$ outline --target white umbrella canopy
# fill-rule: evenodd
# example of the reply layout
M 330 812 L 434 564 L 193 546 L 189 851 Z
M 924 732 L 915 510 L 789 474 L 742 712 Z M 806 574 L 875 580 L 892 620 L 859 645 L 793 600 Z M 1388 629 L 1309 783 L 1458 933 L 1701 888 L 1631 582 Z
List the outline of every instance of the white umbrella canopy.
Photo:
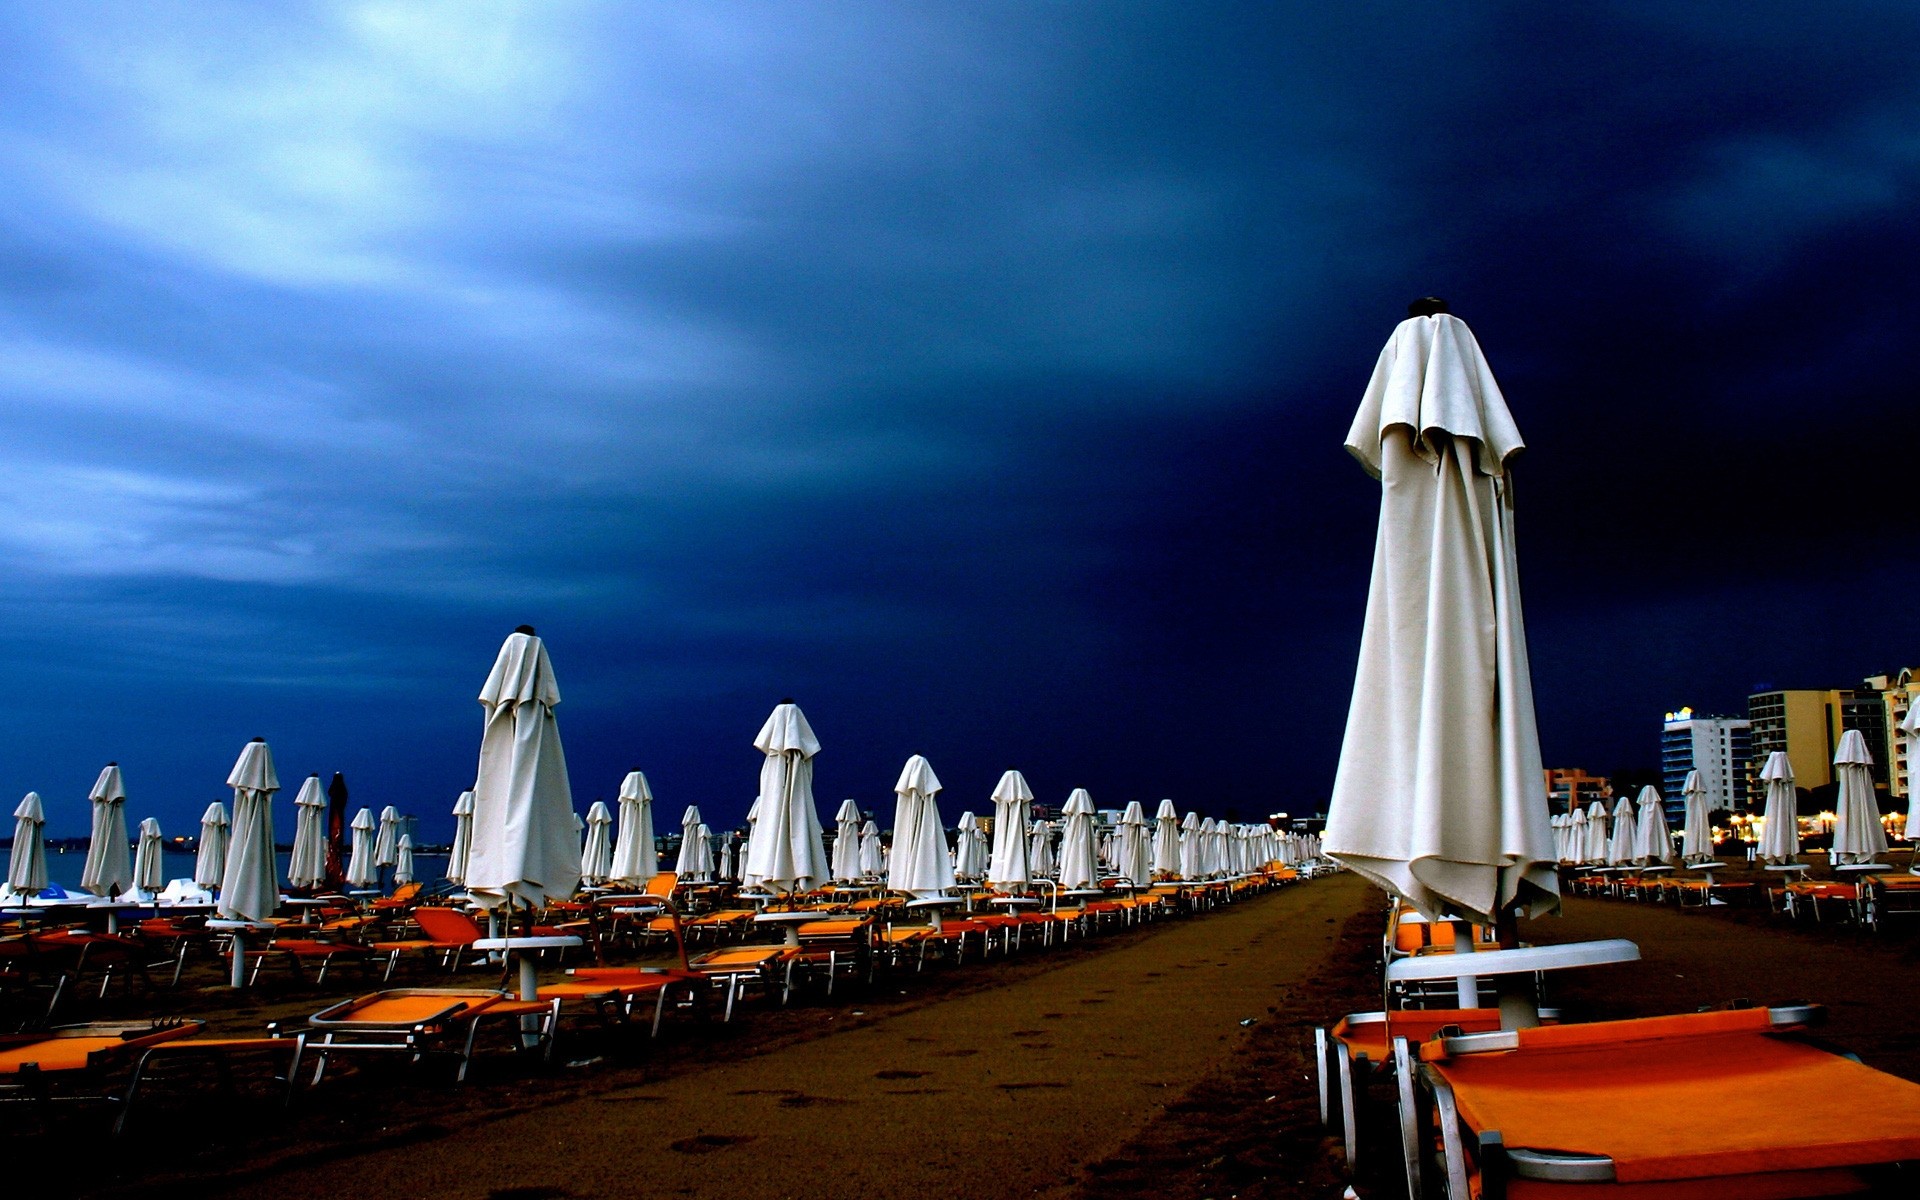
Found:
M 747 830 L 744 843 L 740 848 L 737 860 L 741 882 L 750 886 L 758 881 L 750 872 L 749 863 L 751 852 L 758 826 L 761 804 L 760 798 L 756 795 L 749 806 L 746 816 Z M 763 765 L 763 776 L 766 771 Z
M 262 922 L 278 907 L 279 891 L 271 807 L 272 796 L 280 788 L 271 752 L 265 740 L 256 738 L 244 747 L 226 781 L 234 789 L 231 834 L 217 909 L 223 919 Z
M 993 842 L 986 877 L 988 884 L 1002 889 L 1023 888 L 1032 882 L 1034 874 L 1031 857 L 1029 818 L 1033 794 L 1021 771 L 1010 769 L 1004 772 L 990 796 L 994 804 L 994 825 Z
M 1766 794 L 1759 854 L 1769 864 L 1786 864 L 1799 853 L 1800 845 L 1797 821 L 1797 795 L 1791 762 L 1785 751 L 1772 751 L 1760 773 Z
M 1557 861 L 1565 863 L 1567 842 L 1566 831 L 1566 823 L 1564 815 L 1556 814 L 1551 818 L 1550 823 L 1553 831 L 1555 856 Z
M 1672 840 L 1666 817 L 1664 800 L 1654 786 L 1646 785 L 1639 793 L 1636 804 L 1635 859 L 1654 864 L 1663 863 L 1672 856 Z
M 1200 834 L 1201 819 L 1197 813 L 1190 810 L 1182 820 L 1179 860 L 1179 877 L 1190 880 L 1201 878 L 1203 871 L 1203 845 Z
M 395 806 L 387 805 L 380 813 L 374 852 L 374 861 L 377 866 L 386 867 L 395 865 L 397 861 L 397 843 L 401 828 L 400 814 Z
M 297 888 L 310 888 L 323 883 L 326 873 L 325 812 L 328 801 L 317 773 L 309 776 L 303 783 L 295 799 L 296 829 L 288 870 L 288 885 Z
M 886 866 L 880 834 L 876 821 L 870 817 L 861 826 L 859 856 L 861 877 L 876 878 L 885 871 Z
M 133 890 L 150 895 L 165 887 L 162 832 L 157 819 L 150 817 L 142 820 L 138 827 L 138 839 L 133 862 Z
M 1150 838 L 1147 819 L 1141 802 L 1135 800 L 1128 803 L 1120 819 L 1117 840 L 1117 872 L 1137 887 L 1145 887 L 1151 883 L 1152 871 Z
M 1632 862 L 1636 853 L 1636 823 L 1634 801 L 1624 796 L 1617 802 L 1612 815 L 1612 826 L 1608 841 L 1607 860 L 1610 865 L 1626 865 Z
M 1904 835 L 1907 840 L 1920 842 L 1920 703 L 1913 703 L 1899 727 L 1899 733 L 1906 738 L 1909 779 L 1910 804 L 1904 828 Z
M 1547 809 L 1540 794 L 1542 767 L 1519 593 L 1509 461 L 1524 445 L 1482 352 L 1465 323 L 1443 311 L 1408 317 L 1384 347 L 1346 440 L 1346 446 L 1383 488 L 1369 599 L 1352 699 L 1324 840 L 1326 853 L 1412 903 L 1431 919 L 1452 911 L 1490 924 L 1501 910 L 1549 911 L 1559 900 Z
M 220 886 L 224 877 L 230 826 L 227 810 L 223 803 L 216 801 L 209 804 L 200 821 L 200 836 L 196 854 L 194 881 L 199 887 L 212 889 Z
M 1220 874 L 1222 869 L 1218 858 L 1217 835 L 1217 824 L 1212 818 L 1202 818 L 1196 832 L 1199 845 L 1199 863 L 1200 877 L 1205 878 Z
M 634 769 L 623 779 L 618 798 L 618 834 L 614 845 L 611 877 L 614 881 L 631 886 L 642 886 L 658 872 L 659 861 L 652 811 L 653 799 L 648 781 L 640 770 Z
M 813 760 L 822 747 L 798 705 L 785 700 L 774 709 L 753 743 L 764 754 L 757 808 L 744 872 L 749 881 L 783 893 L 809 890 L 830 878 L 830 868 L 812 790 Z
M 370 809 L 363 807 L 350 822 L 350 854 L 345 877 L 348 884 L 357 888 L 368 888 L 378 884 L 378 869 L 374 862 L 374 833 L 376 824 Z
M 413 843 L 410 835 L 402 834 L 396 839 L 396 859 L 394 867 L 394 881 L 396 885 L 410 883 L 414 881 L 415 871 L 413 852 Z
M 925 758 L 917 754 L 908 759 L 895 786 L 897 799 L 893 833 L 893 849 L 888 868 L 888 889 L 929 898 L 949 891 L 955 886 L 955 873 L 946 847 L 943 827 L 936 800 L 942 786 Z
M 1063 828 L 1060 850 L 1059 883 L 1062 888 L 1081 889 L 1094 887 L 1098 881 L 1094 825 L 1094 807 L 1087 789 L 1077 788 L 1071 792 L 1063 811 Z
M 696 850 L 694 880 L 699 881 L 707 881 L 714 877 L 716 863 L 713 848 L 713 836 L 709 826 L 703 823 L 697 826 L 695 833 Z
M 132 881 L 128 833 L 124 809 L 126 794 L 122 772 L 117 763 L 109 763 L 98 776 L 88 796 L 92 806 L 92 826 L 89 848 L 81 877 L 81 886 L 96 895 L 107 896 L 126 889 Z
M 1857 729 L 1844 731 L 1833 758 L 1838 784 L 1831 861 L 1833 865 L 1870 863 L 1886 852 L 1888 847 L 1874 791 L 1872 776 L 1873 759 L 1863 735 Z
M 1585 813 L 1586 819 L 1581 861 L 1589 865 L 1603 865 L 1607 862 L 1608 838 L 1608 812 L 1603 800 L 1596 799 L 1590 804 Z
M 596 800 L 590 807 L 586 819 L 587 835 L 582 850 L 580 873 L 582 882 L 593 885 L 601 884 L 611 875 L 613 860 L 612 832 L 613 816 L 603 801 Z
M 485 907 L 522 905 L 530 908 L 569 898 L 578 886 L 580 845 L 573 827 L 573 806 L 564 753 L 554 712 L 562 698 L 546 648 L 530 626 L 521 626 L 505 640 L 478 698 L 485 716 L 474 795 L 473 834 L 466 883 L 476 902 Z
M 1035 879 L 1050 877 L 1057 873 L 1058 864 L 1053 849 L 1052 826 L 1049 822 L 1042 820 L 1033 823 L 1029 840 L 1028 853 L 1030 878 Z
M 452 811 L 455 821 L 455 830 L 445 877 L 448 882 L 459 884 L 464 883 L 472 844 L 473 792 L 469 790 L 461 793 Z
M 1156 811 L 1152 844 L 1152 868 L 1154 872 L 1167 876 L 1179 876 L 1181 872 L 1181 852 L 1180 817 L 1172 799 L 1162 799 Z
M 685 809 L 680 826 L 681 840 L 674 871 L 681 879 L 691 881 L 700 875 L 701 871 L 698 831 L 702 823 L 702 816 L 697 807 L 690 805 Z
M 840 807 L 835 817 L 836 831 L 831 854 L 832 880 L 842 883 L 852 882 L 860 876 L 859 829 L 862 815 L 855 799 L 847 798 Z
M 729 832 L 719 836 L 716 860 L 715 878 L 722 881 L 729 881 L 735 878 L 736 857 L 734 843 L 736 835 Z
M 953 858 L 955 876 L 971 880 L 978 880 L 985 874 L 988 864 L 988 857 L 977 819 L 973 811 L 969 810 L 962 813 L 955 827 L 955 842 Z
M 1682 836 L 1682 859 L 1690 863 L 1708 860 L 1714 856 L 1711 829 L 1711 813 L 1705 784 L 1699 770 L 1689 770 L 1683 782 L 1684 816 Z
M 45 808 L 38 793 L 29 791 L 16 808 L 14 814 L 16 822 L 9 862 L 7 885 L 12 891 L 22 894 L 36 893 L 47 887 L 47 868 L 44 843 Z

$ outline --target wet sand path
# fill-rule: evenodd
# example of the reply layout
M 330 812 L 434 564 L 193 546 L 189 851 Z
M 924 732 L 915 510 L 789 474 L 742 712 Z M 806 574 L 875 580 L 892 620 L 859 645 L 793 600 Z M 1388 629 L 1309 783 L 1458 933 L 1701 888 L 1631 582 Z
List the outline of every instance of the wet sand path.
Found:
M 408 1197 L 535 1198 L 653 1196 L 737 1197 L 1066 1196 L 1079 1189 L 1083 1167 L 1117 1151 L 1195 1084 L 1231 1059 L 1251 1035 L 1243 1020 L 1267 1021 L 1269 1009 L 1321 967 L 1345 918 L 1368 894 L 1356 878 L 1337 877 L 1262 897 L 1200 919 L 1171 922 L 1137 940 L 1001 986 L 933 1002 L 896 1015 L 853 1021 L 837 1033 L 450 1132 L 445 1137 L 251 1179 L 241 1193 L 337 1198 L 378 1182 L 379 1194 Z

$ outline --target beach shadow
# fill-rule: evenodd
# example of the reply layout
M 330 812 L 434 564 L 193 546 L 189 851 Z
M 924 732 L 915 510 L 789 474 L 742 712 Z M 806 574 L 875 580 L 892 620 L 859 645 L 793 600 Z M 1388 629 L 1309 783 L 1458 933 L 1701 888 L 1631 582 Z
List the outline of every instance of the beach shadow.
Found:
M 702 1134 L 670 1142 L 669 1148 L 682 1154 L 706 1154 L 732 1146 L 748 1143 L 755 1139 L 753 1135 L 732 1135 Z M 534 1200 L 530 1197 L 523 1200 Z
M 908 1080 L 927 1077 L 931 1072 L 899 1069 L 891 1069 L 875 1072 L 873 1077 L 882 1080 Z
M 569 1190 L 559 1187 L 536 1185 L 528 1185 L 494 1189 L 487 1193 L 487 1200 L 563 1200 L 576 1194 Z
M 1013 1091 L 1045 1089 L 1067 1089 L 1070 1085 L 1062 1082 L 1048 1081 L 1034 1081 L 1032 1082 L 1017 1082 L 1003 1083 L 995 1085 L 1002 1090 Z

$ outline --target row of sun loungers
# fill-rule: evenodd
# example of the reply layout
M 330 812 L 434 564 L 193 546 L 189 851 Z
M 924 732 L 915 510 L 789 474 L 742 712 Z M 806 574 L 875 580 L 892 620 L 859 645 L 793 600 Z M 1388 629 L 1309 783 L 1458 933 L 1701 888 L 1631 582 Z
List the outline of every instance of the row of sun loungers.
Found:
M 1890 868 L 1881 872 L 1866 872 L 1850 879 L 1783 878 L 1767 882 L 1624 872 L 1569 871 L 1566 890 L 1572 895 L 1701 907 L 1717 904 L 1757 906 L 1765 904 L 1778 914 L 1819 923 L 1853 923 L 1876 929 L 1893 919 L 1920 914 L 1920 875 Z

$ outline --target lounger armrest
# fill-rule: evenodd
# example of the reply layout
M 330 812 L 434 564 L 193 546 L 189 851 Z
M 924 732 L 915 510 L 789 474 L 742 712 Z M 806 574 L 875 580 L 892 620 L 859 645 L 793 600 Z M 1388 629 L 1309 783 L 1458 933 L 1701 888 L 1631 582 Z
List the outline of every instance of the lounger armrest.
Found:
M 1389 983 L 1519 974 L 1636 961 L 1641 957 L 1637 944 L 1623 939 L 1608 939 L 1596 941 L 1532 947 L 1509 950 L 1483 950 L 1439 956 L 1402 958 L 1388 965 L 1386 976 Z

